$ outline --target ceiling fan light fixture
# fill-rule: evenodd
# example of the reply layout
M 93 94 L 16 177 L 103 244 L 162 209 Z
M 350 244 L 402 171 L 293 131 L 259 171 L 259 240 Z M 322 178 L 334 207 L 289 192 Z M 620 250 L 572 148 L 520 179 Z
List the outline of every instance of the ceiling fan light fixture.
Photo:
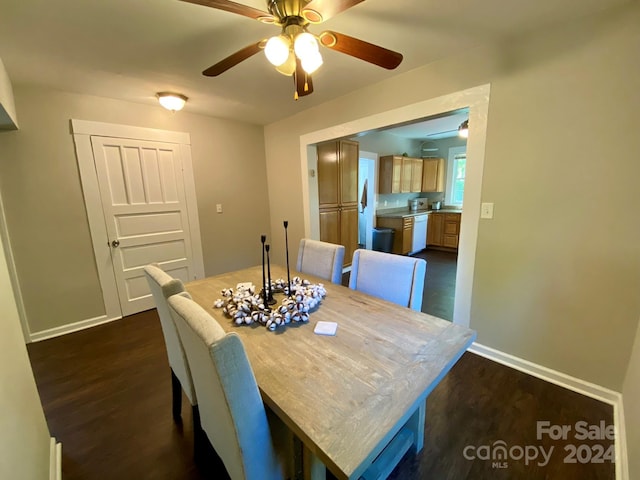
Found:
M 468 138 L 469 132 L 469 125 L 468 127 L 469 122 L 468 119 L 463 122 L 462 122 L 458 128 L 458 136 L 459 136 L 463 138 Z
M 294 42 L 294 49 L 296 56 L 302 60 L 311 55 L 319 51 L 319 46 L 315 36 L 308 32 L 303 32 L 296 36 Z
M 323 63 L 323 59 L 319 51 L 314 51 L 316 52 L 311 52 L 304 57 L 301 61 L 301 65 L 304 70 L 307 74 L 311 74 L 315 72 Z
M 158 92 L 156 95 L 160 104 L 165 108 L 170 111 L 175 112 L 181 110 L 184 106 L 188 98 L 184 95 L 178 93 L 168 92 Z
M 292 76 L 296 68 L 296 58 L 294 52 L 290 50 L 288 57 L 284 63 L 279 66 L 276 66 L 276 70 L 280 73 L 287 76 Z
M 284 35 L 280 35 L 269 38 L 265 46 L 264 51 L 267 58 L 271 64 L 277 67 L 282 65 L 287 61 L 290 54 L 290 41 L 288 37 Z

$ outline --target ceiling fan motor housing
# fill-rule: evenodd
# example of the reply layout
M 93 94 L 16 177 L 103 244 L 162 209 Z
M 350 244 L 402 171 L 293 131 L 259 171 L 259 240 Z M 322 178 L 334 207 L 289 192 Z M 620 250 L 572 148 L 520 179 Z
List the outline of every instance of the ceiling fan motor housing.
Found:
M 282 22 L 289 17 L 300 17 L 300 13 L 302 9 L 302 0 L 268 0 L 268 11 Z

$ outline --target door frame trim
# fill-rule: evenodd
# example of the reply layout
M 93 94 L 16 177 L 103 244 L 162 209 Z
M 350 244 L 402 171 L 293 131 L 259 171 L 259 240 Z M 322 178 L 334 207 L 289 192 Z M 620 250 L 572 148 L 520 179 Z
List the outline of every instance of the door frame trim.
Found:
M 191 142 L 189 133 L 90 121 L 71 119 L 71 130 L 74 140 L 83 193 L 96 264 L 104 302 L 106 321 L 122 318 L 119 296 L 117 289 L 104 215 L 91 143 L 91 136 L 101 136 L 178 144 L 183 164 L 183 177 L 192 250 L 194 279 L 204 278 L 204 267 L 191 152 Z

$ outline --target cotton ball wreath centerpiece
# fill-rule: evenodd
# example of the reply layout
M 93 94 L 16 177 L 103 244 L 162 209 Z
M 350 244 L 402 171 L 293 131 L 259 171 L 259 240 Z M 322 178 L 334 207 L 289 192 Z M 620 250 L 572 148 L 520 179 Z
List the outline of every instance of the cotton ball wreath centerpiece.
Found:
M 271 283 L 271 291 L 281 291 L 286 295 L 280 304 L 272 307 L 265 304 L 263 296 L 257 293 L 254 284 L 237 283 L 235 290 L 231 288 L 226 288 L 221 291 L 222 298 L 218 299 L 214 302 L 214 307 L 221 308 L 226 316 L 234 321 L 236 325 L 250 325 L 254 323 L 260 323 L 270 330 L 273 331 L 292 322 L 297 323 L 305 323 L 309 321 L 309 314 L 320 305 L 321 301 L 326 295 L 326 289 L 322 283 L 313 284 L 308 280 L 296 276 L 292 279 L 290 296 L 286 280 L 280 278 Z

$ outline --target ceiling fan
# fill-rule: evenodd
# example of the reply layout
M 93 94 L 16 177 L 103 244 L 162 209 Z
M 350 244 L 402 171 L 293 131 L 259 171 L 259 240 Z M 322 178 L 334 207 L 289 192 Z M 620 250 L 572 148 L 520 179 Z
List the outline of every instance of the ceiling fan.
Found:
M 311 94 L 313 90 L 311 75 L 323 62 L 319 49 L 319 45 L 360 59 L 390 70 L 396 68 L 404 58 L 401 54 L 347 35 L 332 31 L 324 31 L 318 35 L 308 32 L 307 27 L 311 24 L 319 24 L 365 0 L 266 0 L 269 13 L 227 0 L 181 0 L 187 2 L 222 10 L 251 18 L 267 24 L 273 24 L 281 28 L 281 33 L 268 39 L 263 39 L 245 47 L 203 71 L 204 76 L 217 76 L 264 49 L 268 60 L 273 64 L 280 73 L 293 77 L 295 88 L 294 98 Z

